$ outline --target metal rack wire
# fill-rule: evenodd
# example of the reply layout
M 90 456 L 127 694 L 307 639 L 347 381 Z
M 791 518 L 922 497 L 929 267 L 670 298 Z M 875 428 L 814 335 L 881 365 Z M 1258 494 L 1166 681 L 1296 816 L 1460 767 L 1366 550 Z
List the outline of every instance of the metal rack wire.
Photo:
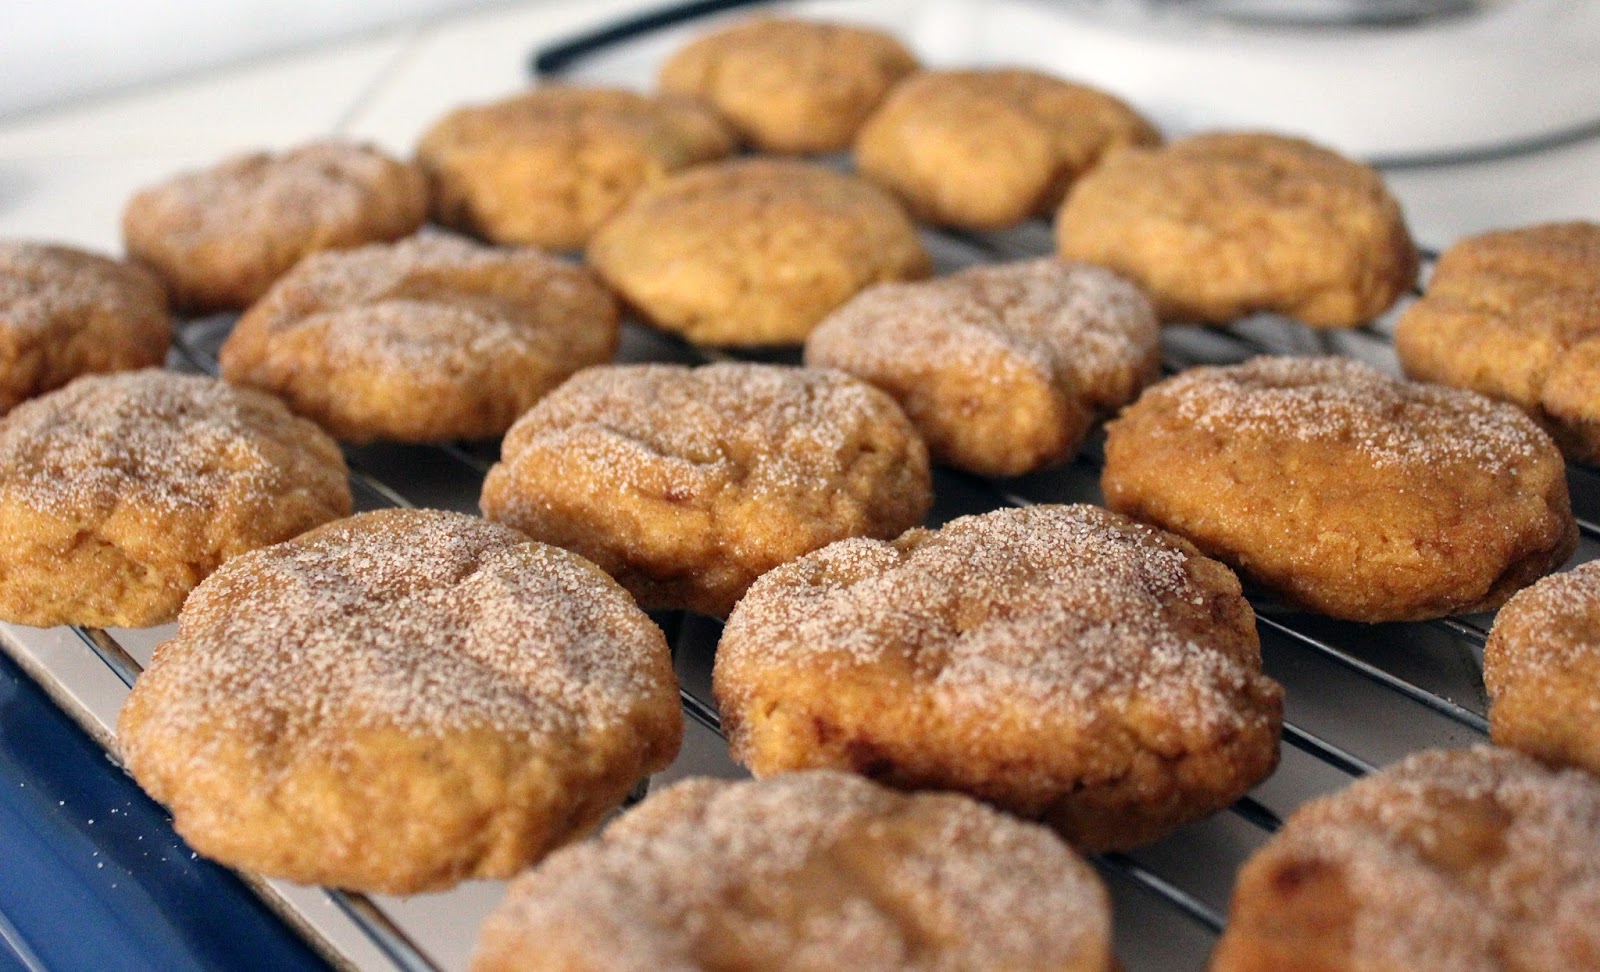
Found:
M 1147 939 L 1164 937 L 1166 952 L 1200 961 L 1223 926 L 1233 873 L 1248 853 L 1278 829 L 1284 816 L 1310 795 L 1339 786 L 1408 751 L 1430 745 L 1458 745 L 1483 739 L 1488 731 L 1481 685 L 1481 654 L 1489 619 L 1464 617 L 1401 625 L 1360 626 L 1292 612 L 1259 592 L 1251 592 L 1268 671 L 1289 689 L 1281 773 L 1210 821 L 1192 825 L 1155 847 L 1096 857 L 1118 905 L 1119 952 L 1129 970 L 1177 967 L 1150 959 Z M 364 447 L 347 451 L 358 508 L 431 505 L 475 512 L 481 480 L 496 456 L 494 443 L 454 443 L 428 447 Z M 1280 318 L 1258 317 L 1224 328 L 1167 327 L 1162 336 L 1167 371 L 1198 365 L 1237 361 L 1262 353 L 1345 353 L 1393 367 L 1393 354 L 1386 322 L 1351 332 L 1319 333 Z M 999 483 L 943 470 L 936 472 L 936 523 L 965 513 L 1043 502 L 1099 501 L 1100 442 L 1093 442 L 1077 460 L 1057 470 Z M 720 722 L 707 677 L 719 627 L 708 619 L 666 613 L 657 617 L 674 649 L 684 711 L 693 725 L 685 756 L 725 759 Z M 975 263 L 1043 256 L 1052 251 L 1048 226 L 1036 223 L 1011 232 L 981 235 L 930 230 L 925 237 L 941 273 Z M 380 903 L 355 894 L 333 894 L 334 902 L 399 969 L 437 972 L 445 965 Z M 232 321 L 211 317 L 181 327 L 173 366 L 216 374 L 216 350 Z M 630 360 L 706 361 L 724 358 L 630 323 L 626 325 L 623 357 Z M 1573 466 L 1569 473 L 1583 538 L 1577 560 L 1600 556 L 1600 475 Z M 84 646 L 129 686 L 140 671 L 137 659 L 111 632 L 75 629 Z M 598 34 L 543 53 L 540 69 L 566 66 L 585 54 L 660 25 L 642 21 L 629 31 Z

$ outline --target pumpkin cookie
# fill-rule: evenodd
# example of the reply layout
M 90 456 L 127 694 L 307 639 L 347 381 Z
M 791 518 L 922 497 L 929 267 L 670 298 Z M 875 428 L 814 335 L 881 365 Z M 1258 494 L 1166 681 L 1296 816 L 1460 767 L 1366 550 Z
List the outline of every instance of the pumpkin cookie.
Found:
M 1553 765 L 1575 766 L 1600 775 L 1600 736 L 1594 729 L 1600 722 L 1600 562 L 1588 562 L 1568 572 L 1549 576 L 1511 598 L 1498 614 L 1484 650 L 1484 680 L 1492 701 L 1490 720 L 1494 741 L 1522 751 Z
M 692 779 L 650 797 L 609 826 L 600 839 L 560 851 L 514 884 L 506 900 L 484 925 L 472 964 L 473 972 L 654 972 L 665 969 L 759 969 L 780 972 L 941 970 L 945 972 L 1111 972 L 1110 903 L 1093 869 L 1044 828 L 1018 821 L 959 795 L 902 795 L 849 775 L 814 771 L 755 783 Z
M 770 17 L 748 20 L 697 39 L 673 55 L 660 70 L 660 85 L 664 91 L 701 98 L 713 105 L 754 145 L 769 152 L 803 154 L 847 149 L 857 131 L 895 83 L 918 68 L 918 59 L 894 38 L 877 30 L 809 20 Z
M 1212 972 L 1279 972 L 1290 969 L 1324 972 L 1508 972 L 1582 972 L 1600 965 L 1600 782 L 1577 771 L 1554 772 L 1512 751 L 1480 746 L 1472 750 L 1424 752 L 1300 809 L 1240 873 L 1228 924 L 1211 963 Z
M 821 319 L 871 283 L 922 278 L 930 272 L 930 261 L 909 219 L 892 197 L 868 182 L 818 165 L 783 160 L 751 159 L 699 167 L 643 193 L 596 233 L 587 255 L 593 267 L 650 322 L 699 343 L 734 346 L 799 344 Z
M 1017 475 L 1063 461 L 1079 448 L 1094 419 L 1131 400 L 1160 370 L 1159 326 L 1147 299 L 1130 284 L 1101 268 L 1047 259 L 1021 263 L 975 267 L 935 281 L 873 286 L 826 319 L 806 340 L 806 364 L 843 369 L 889 392 L 902 405 L 939 461 L 982 475 Z
M 1443 254 L 1430 280 L 1426 296 L 1409 307 L 1398 323 L 1394 342 L 1408 376 L 1469 389 L 1521 406 L 1543 424 L 1570 457 L 1600 463 L 1600 223 L 1566 223 L 1487 233 L 1458 243 Z
M 670 763 L 683 731 L 676 686 L 663 634 L 617 585 L 587 561 L 474 517 L 435 511 L 387 510 L 361 515 L 230 561 L 190 595 L 176 637 L 159 648 L 122 709 L 117 733 L 125 764 L 144 788 L 171 810 L 176 830 L 199 852 L 233 866 L 299 882 L 400 894 L 444 888 L 470 877 L 508 877 L 591 827 L 618 805 L 640 776 Z
M 1074 181 L 1097 164 L 1105 153 L 1124 146 L 1154 146 L 1162 141 L 1155 127 L 1126 104 L 1104 92 L 1027 69 L 930 71 L 921 73 L 900 84 L 861 129 L 855 144 L 856 163 L 863 174 L 898 194 L 917 218 L 933 223 L 980 230 L 1009 227 L 1031 217 L 1054 214 Z
M 847 539 L 772 570 L 755 583 L 728 620 L 717 652 L 713 686 L 733 754 L 759 777 L 802 768 L 849 769 L 900 787 L 958 790 L 1053 826 L 1078 848 L 1097 851 L 1145 844 L 1231 803 L 1268 775 L 1277 764 L 1283 690 L 1263 675 L 1253 614 L 1233 573 L 1181 539 L 1091 506 L 1036 506 L 956 519 L 938 531 L 914 530 L 891 542 Z
M 171 621 L 191 589 L 232 556 L 286 539 L 351 511 L 346 467 L 336 444 L 311 422 L 294 416 L 272 396 L 201 377 L 147 370 L 81 378 L 61 389 L 18 406 L 0 422 L 0 590 L 0 619 L 26 625 L 149 626 Z
M 423 137 L 416 153 L 432 184 L 434 216 L 440 223 L 503 243 L 523 243 L 565 249 L 583 248 L 596 228 L 640 190 L 658 183 L 676 170 L 729 155 L 736 147 L 734 135 L 710 109 L 691 99 L 675 96 L 645 96 L 622 90 L 557 86 L 536 89 L 495 103 L 458 109 L 437 122 Z
M 397 239 L 415 231 L 424 221 L 427 207 L 426 183 L 420 171 L 370 146 L 318 141 L 278 154 L 259 152 L 232 158 L 210 169 L 185 173 L 135 194 L 123 213 L 124 241 L 130 256 L 161 278 L 175 307 L 190 312 L 241 309 L 255 300 L 300 259 L 313 252 Z
M 269 390 L 340 438 L 357 443 L 377 439 L 412 442 L 499 436 L 537 400 L 579 369 L 609 360 L 618 342 L 618 310 L 614 300 L 590 273 L 529 248 L 493 248 L 446 236 L 430 236 L 307 257 L 245 314 L 220 351 L 221 367 L 228 381 Z
M 669 365 L 605 366 L 581 372 L 535 406 L 513 426 L 502 445 L 502 461 L 488 473 L 481 500 L 485 514 L 543 541 L 578 551 L 618 579 L 646 608 L 683 608 L 724 616 L 754 579 L 778 564 L 847 536 L 893 536 L 921 521 L 932 503 L 927 449 L 889 396 L 840 372 L 746 364 L 719 364 L 698 368 Z
M 1375 170 L 1305 141 L 1267 134 L 1207 134 L 1184 139 L 1160 149 L 1129 149 L 1113 153 L 1074 186 L 1058 216 L 1056 231 L 1062 256 L 1106 266 L 1132 279 L 1151 294 L 1163 319 L 1224 323 L 1254 311 L 1276 311 L 1317 327 L 1352 327 L 1376 317 L 1413 284 L 1419 262 L 1398 204 Z
M 164 360 L 173 332 L 163 290 L 152 276 L 136 266 L 68 247 L 0 240 L 0 417 L 23 400 L 60 387 L 80 375 L 124 371 L 159 365 Z
M 1561 456 L 1551 439 L 1517 409 L 1469 392 L 1404 381 L 1349 359 L 1261 357 L 1234 367 L 1193 369 L 1152 387 L 1109 426 L 1102 486 L 1109 506 L 1178 533 L 1296 606 L 1340 618 L 1367 622 L 1413 620 L 1491 609 L 1568 559 L 1578 539 Z

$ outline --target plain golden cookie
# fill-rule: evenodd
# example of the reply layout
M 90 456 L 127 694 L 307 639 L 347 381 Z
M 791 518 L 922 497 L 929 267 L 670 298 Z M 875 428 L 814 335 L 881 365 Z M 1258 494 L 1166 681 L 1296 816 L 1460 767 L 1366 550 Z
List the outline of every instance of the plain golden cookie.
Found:
M 702 344 L 736 346 L 798 344 L 825 316 L 871 283 L 923 278 L 930 272 L 930 261 L 908 217 L 891 196 L 866 181 L 817 165 L 785 160 L 751 159 L 699 167 L 641 194 L 595 234 L 586 257 L 602 276 L 651 323 Z
M 484 513 L 534 537 L 581 553 L 610 573 L 647 608 L 682 608 L 725 616 L 753 580 L 774 566 L 847 536 L 891 537 L 920 522 L 932 503 L 927 449 L 891 397 L 840 372 L 749 364 L 717 364 L 699 368 L 668 365 L 604 366 L 581 372 L 523 415 L 504 440 L 501 461 L 488 473 L 482 496 Z
M 1161 149 L 1129 149 L 1113 153 L 1073 186 L 1057 218 L 1056 233 L 1062 256 L 1107 266 L 1137 282 L 1152 296 L 1163 319 L 1224 323 L 1256 311 L 1275 311 L 1317 327 L 1353 327 L 1373 319 L 1413 285 L 1419 260 L 1398 204 L 1376 170 L 1305 141 L 1267 134 L 1206 134 L 1183 139 Z
M 1018 475 L 1063 461 L 1079 449 L 1094 419 L 1133 399 L 1160 372 L 1159 324 L 1147 299 L 1132 285 L 1102 268 L 1047 259 L 1019 263 L 975 267 L 935 281 L 872 286 L 829 317 L 806 339 L 806 364 L 845 370 L 894 395 L 925 439 L 935 460 L 981 475 Z
M 322 140 L 280 153 L 258 152 L 231 158 L 210 169 L 184 173 L 134 194 L 123 213 L 123 237 L 129 256 L 159 276 L 175 308 L 189 312 L 242 309 L 261 296 L 276 279 L 309 253 L 397 239 L 417 230 L 427 212 L 427 184 L 419 169 L 369 146 Z
M 918 68 L 918 60 L 896 39 L 877 30 L 819 21 L 771 17 L 748 20 L 699 38 L 673 55 L 662 67 L 659 80 L 663 91 L 704 99 L 722 113 L 743 137 L 764 151 L 796 154 L 830 152 L 848 148 L 859 127 L 895 83 Z
M 712 110 L 695 100 L 671 95 L 649 96 L 614 89 L 555 86 L 536 89 L 495 103 L 457 109 L 433 125 L 418 144 L 417 159 L 430 178 L 434 217 L 443 224 L 503 243 L 524 243 L 563 249 L 581 249 L 600 225 L 641 189 L 660 182 L 674 171 L 727 156 L 736 148 L 735 136 Z
M 0 620 L 29 625 L 150 626 L 173 620 L 191 589 L 232 556 L 284 540 L 351 511 L 347 469 L 336 444 L 311 422 L 294 416 L 274 397 L 202 377 L 149 370 L 80 378 L 61 389 L 20 405 L 0 422 L 0 588 Z
M 1109 425 L 1102 487 L 1109 507 L 1178 533 L 1294 606 L 1344 619 L 1371 622 L 1413 620 L 1489 610 L 1568 559 L 1578 539 L 1561 456 L 1551 439 L 1520 411 L 1474 393 L 1405 381 L 1348 358 L 1259 358 L 1231 368 L 1194 368 L 1151 388 Z
M 1079 849 L 1098 851 L 1143 845 L 1235 801 L 1277 766 L 1283 690 L 1263 675 L 1254 617 L 1232 572 L 1179 538 L 1099 508 L 1079 505 L 1009 509 L 954 520 L 938 531 L 914 530 L 893 541 L 845 540 L 775 569 L 758 580 L 730 616 L 717 649 L 713 687 L 733 755 L 759 777 L 808 768 L 848 769 L 898 787 L 960 791 L 1054 827 Z
M 160 647 L 122 709 L 117 736 L 127 769 L 153 797 L 169 807 L 177 830 L 198 852 L 234 867 L 293 881 L 399 894 L 446 888 L 466 878 L 510 876 L 585 831 L 618 805 L 641 775 L 667 766 L 678 749 L 683 723 L 664 635 L 615 583 L 583 559 L 477 518 L 435 511 L 384 510 L 333 523 L 302 537 L 234 559 L 196 589 L 182 610 L 178 635 Z
M 1542 423 L 1570 457 L 1600 463 L 1600 223 L 1566 223 L 1487 233 L 1458 242 L 1441 256 L 1424 297 L 1409 307 L 1396 326 L 1395 345 L 1408 376 L 1466 388 L 1521 406 Z
M 1484 746 L 1473 749 L 1422 753 L 1301 808 L 1239 874 L 1228 925 L 1213 957 L 1212 972 L 1585 972 L 1600 967 L 1600 782 L 1578 771 L 1554 772 L 1512 751 Z
M 1568 572 L 1551 575 L 1511 598 L 1497 615 L 1483 652 L 1484 680 L 1492 701 L 1489 715 L 1494 742 L 1520 750 L 1552 765 L 1575 766 L 1600 776 L 1600 656 L 1600 562 L 1588 562 Z
M 932 223 L 980 230 L 1008 227 L 1032 217 L 1054 214 L 1072 183 L 1115 148 L 1158 145 L 1162 139 L 1154 126 L 1127 105 L 1107 93 L 1028 69 L 930 71 L 918 74 L 898 86 L 861 129 L 855 144 L 855 161 L 861 173 L 898 194 L 917 218 Z
M 173 330 L 164 292 L 155 279 L 139 267 L 69 247 L 0 240 L 0 417 L 23 400 L 59 388 L 80 375 L 134 370 L 162 364 L 170 344 Z
M 343 440 L 419 442 L 493 437 L 503 434 L 524 411 L 577 370 L 609 360 L 617 345 L 619 312 L 615 301 L 590 272 L 529 248 L 496 248 L 441 234 L 314 255 L 301 262 L 244 315 L 220 351 L 220 364 L 227 380 L 271 392 Z
M 959 795 L 903 795 L 847 775 L 814 771 L 752 783 L 695 778 L 654 795 L 610 825 L 598 840 L 562 850 L 513 884 L 506 900 L 484 925 L 472 964 L 474 972 L 654 972 L 662 970 L 766 970 L 770 972 L 996 972 L 1108 972 L 1112 967 L 1110 902 L 1095 871 L 1046 829 L 1010 818 Z

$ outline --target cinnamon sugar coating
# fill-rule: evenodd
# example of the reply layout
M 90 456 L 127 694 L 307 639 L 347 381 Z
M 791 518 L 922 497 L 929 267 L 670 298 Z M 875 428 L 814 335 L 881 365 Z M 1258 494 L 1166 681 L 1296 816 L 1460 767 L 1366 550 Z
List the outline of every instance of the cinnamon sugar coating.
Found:
M 596 228 L 637 193 L 681 169 L 727 156 L 737 148 L 735 136 L 710 108 L 692 99 L 671 95 L 648 96 L 618 89 L 546 86 L 493 103 L 459 108 L 432 125 L 417 147 L 418 161 L 431 180 L 433 214 L 440 223 L 502 243 L 523 243 L 562 249 L 583 248 Z
M 930 282 L 873 286 L 830 316 L 806 339 L 806 364 L 848 371 L 893 395 L 914 422 L 937 460 L 980 475 L 1018 475 L 1066 460 L 1078 449 L 1096 418 L 1129 401 L 1160 372 L 1159 325 L 1148 302 L 1133 285 L 1098 267 L 1048 259 L 976 267 Z
M 804 162 L 756 158 L 698 167 L 641 194 L 596 233 L 586 256 L 601 276 L 650 322 L 700 344 L 733 346 L 799 344 L 819 321 L 871 283 L 925 278 L 932 266 L 909 218 L 889 194 L 862 179 Z
M 777 568 L 756 582 L 728 619 L 717 653 L 713 685 L 733 755 L 760 777 L 806 768 L 848 769 L 899 787 L 959 790 L 1056 828 L 1076 847 L 1094 851 L 1137 846 L 1229 804 L 1270 773 L 1277 764 L 1283 690 L 1262 674 L 1254 617 L 1232 572 L 1177 537 L 1092 506 L 1038 506 L 960 518 L 935 531 L 914 530 L 891 542 L 847 539 Z
M 1546 427 L 1568 455 L 1586 462 L 1600 462 L 1600 224 L 1575 222 L 1492 232 L 1462 240 L 1443 253 L 1430 280 L 1426 295 L 1407 309 L 1395 331 L 1395 345 L 1408 376 L 1466 388 L 1521 406 Z
M 1556 766 L 1575 766 L 1600 775 L 1600 654 L 1600 562 L 1588 562 L 1564 573 L 1552 574 L 1510 599 L 1497 615 L 1483 652 L 1484 680 L 1492 701 L 1490 718 L 1493 740 Z
M 186 172 L 136 193 L 123 213 L 123 239 L 131 258 L 152 270 L 162 281 L 175 308 L 193 313 L 245 308 L 304 256 L 314 252 L 398 239 L 420 228 L 427 211 L 427 188 L 421 171 L 370 146 L 320 140 L 280 153 L 257 152 L 230 158 L 209 169 Z
M 311 422 L 291 415 L 276 398 L 202 377 L 146 370 L 80 378 L 63 388 L 20 405 L 0 422 L 0 577 L 0 619 L 28 625 L 151 626 L 172 620 L 190 590 L 232 556 L 286 539 L 351 511 L 346 467 L 336 444 Z
M 1261 357 L 1234 367 L 1192 369 L 1152 387 L 1109 426 L 1102 488 L 1110 507 L 1174 531 L 1296 606 L 1344 619 L 1368 622 L 1414 620 L 1492 609 L 1569 558 L 1578 539 L 1561 455 L 1549 437 L 1517 409 L 1468 392 L 1405 381 L 1349 359 Z
M 582 371 L 525 414 L 503 440 L 502 461 L 488 473 L 481 500 L 486 515 L 537 538 L 581 553 L 610 573 L 648 608 L 683 608 L 725 616 L 753 580 L 772 567 L 845 536 L 893 536 L 922 520 L 932 502 L 927 451 L 911 425 L 889 396 L 840 372 L 749 364 L 718 364 L 697 368 L 668 365 L 604 366 Z
M 1580 771 L 1553 771 L 1511 750 L 1482 746 L 1470 750 L 1424 752 L 1301 808 L 1240 873 L 1227 927 L 1212 959 L 1212 972 L 1278 972 L 1289 969 L 1325 972 L 1579 972 L 1600 967 L 1600 782 Z
M 155 279 L 140 267 L 68 247 L 0 240 L 0 416 L 25 399 L 59 388 L 80 375 L 134 370 L 162 364 L 171 341 L 172 325 L 163 290 Z
M 221 349 L 220 364 L 227 380 L 271 392 L 343 440 L 423 442 L 500 436 L 528 407 L 579 369 L 609 360 L 618 342 L 617 303 L 589 272 L 530 248 L 494 248 L 447 236 L 428 236 L 308 257 L 285 276 L 240 321 Z
M 1110 94 L 1035 71 L 1018 69 L 924 71 L 900 83 L 861 129 L 854 148 L 861 173 L 898 194 L 917 218 L 933 223 L 980 230 L 1003 228 L 1033 217 L 1053 214 L 1074 182 L 1117 147 L 1158 145 L 1162 139 L 1156 129 L 1133 109 Z
M 752 783 L 693 778 L 654 795 L 610 825 L 598 840 L 560 851 L 513 884 L 506 900 L 484 925 L 472 966 L 473 972 L 656 972 L 660 970 L 760 969 L 775 972 L 900 972 L 911 969 L 929 972 L 1111 972 L 1110 903 L 1102 883 L 1088 865 L 1045 828 L 1015 820 L 958 794 L 903 795 L 846 774 L 809 771 Z
M 895 83 L 918 68 L 917 58 L 889 34 L 863 27 L 794 18 L 757 17 L 700 37 L 671 56 L 659 71 L 662 90 L 703 99 L 719 110 L 743 137 L 766 152 L 794 154 L 829 152 L 848 148 L 857 131 Z
M 1306 141 L 1268 134 L 1214 133 L 1186 138 L 1159 149 L 1133 148 L 1113 153 L 1074 186 L 1056 220 L 1057 239 L 1062 256 L 1103 265 L 1134 280 L 1152 296 L 1163 319 L 1224 323 L 1254 311 L 1276 311 L 1317 327 L 1353 327 L 1377 317 L 1414 283 L 1419 259 L 1397 202 L 1375 170 Z
M 231 561 L 190 595 L 175 638 L 160 646 L 121 711 L 117 735 L 126 766 L 143 787 L 172 811 L 175 827 L 198 852 L 233 866 L 300 882 L 398 894 L 445 888 L 470 877 L 508 877 L 587 830 L 618 804 L 640 776 L 668 765 L 679 747 L 682 719 L 667 646 L 660 631 L 617 585 L 584 559 L 474 517 L 436 511 L 388 510 L 353 517 Z

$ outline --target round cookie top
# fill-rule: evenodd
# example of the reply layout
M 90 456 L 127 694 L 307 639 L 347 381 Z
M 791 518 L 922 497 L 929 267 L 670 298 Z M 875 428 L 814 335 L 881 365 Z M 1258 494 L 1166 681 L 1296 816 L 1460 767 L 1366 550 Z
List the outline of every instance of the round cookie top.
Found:
M 652 796 L 608 827 L 600 839 L 559 852 L 513 884 L 506 901 L 485 924 L 472 965 L 474 972 L 549 969 L 637 972 L 665 968 L 855 969 L 870 972 L 906 969 L 1106 972 L 1111 968 L 1109 900 L 1094 871 L 1051 833 L 954 794 L 902 795 L 849 775 L 813 771 L 752 783 L 693 778 Z
M 163 290 L 154 278 L 137 266 L 68 247 L 26 242 L 0 240 L 0 416 L 27 398 L 58 388 L 82 374 L 131 370 L 161 364 L 171 341 L 172 327 Z
M 896 192 L 919 219 L 978 230 L 1011 226 L 1030 217 L 1053 214 L 1073 182 L 1115 148 L 1159 145 L 1161 136 L 1149 122 L 1122 101 L 1101 91 L 1029 69 L 924 71 L 899 84 L 858 133 L 855 148 L 858 165 L 866 176 Z
M 1395 342 L 1403 366 L 1412 377 L 1471 389 L 1518 404 L 1543 422 L 1569 454 L 1586 461 L 1600 460 L 1600 396 L 1594 391 L 1600 378 L 1600 224 L 1572 222 L 1492 232 L 1462 240 L 1442 255 L 1428 284 L 1427 294 L 1408 308 L 1396 327 Z
M 493 248 L 450 236 L 430 235 L 343 251 L 314 254 L 297 265 L 245 314 L 220 351 L 222 371 L 228 380 L 270 391 L 348 442 L 381 439 L 419 442 L 500 435 L 539 398 L 577 370 L 609 359 L 617 344 L 619 311 L 614 300 L 590 273 L 531 248 Z
M 937 531 L 915 530 L 890 543 L 864 539 L 844 540 L 770 571 L 754 584 L 729 619 L 718 648 L 714 687 L 735 756 L 760 775 L 807 767 L 850 768 L 901 786 L 959 789 L 1059 827 L 1075 845 L 1099 849 L 1136 845 L 1231 802 L 1274 767 L 1283 693 L 1262 675 L 1254 619 L 1232 573 L 1179 538 L 1092 506 L 1040 506 L 959 518 Z
M 1491 608 L 1571 555 L 1577 538 L 1560 454 L 1545 434 L 1519 410 L 1469 392 L 1405 381 L 1351 359 L 1260 357 L 1236 366 L 1191 369 L 1150 388 L 1109 427 L 1102 487 L 1111 507 L 1172 529 L 1302 607 L 1354 621 L 1412 620 Z
M 1376 170 L 1308 142 L 1280 136 L 1251 133 L 1213 133 L 1186 138 L 1159 149 L 1131 148 L 1113 153 L 1072 187 L 1056 223 L 1061 255 L 1109 267 L 1137 282 L 1153 297 L 1163 318 L 1223 323 L 1253 311 L 1277 311 L 1317 327 L 1350 327 L 1366 322 L 1391 305 L 1415 280 L 1418 258 L 1398 205 Z
M 784 561 L 848 535 L 892 536 L 921 521 L 932 501 L 926 449 L 890 397 L 842 372 L 729 362 L 696 368 L 660 364 L 598 367 L 581 372 L 537 404 L 511 428 L 502 445 L 502 461 L 488 474 L 482 498 L 486 514 L 544 540 L 578 551 L 598 563 L 649 607 L 685 607 L 724 615 L 756 576 Z
M 1600 774 L 1600 741 L 1593 729 L 1600 714 L 1600 592 L 1600 562 L 1589 562 L 1543 579 L 1510 599 L 1497 615 L 1484 650 L 1484 680 L 1492 701 L 1490 719 L 1494 741 L 1524 751 L 1550 764 L 1575 766 Z
M 838 367 L 895 395 L 940 460 L 982 475 L 1017 475 L 1066 458 L 1081 442 L 1094 415 L 1126 403 L 1159 372 L 1159 325 L 1149 303 L 1136 288 L 1103 268 L 1048 259 L 975 267 L 933 281 L 872 286 L 827 318 L 806 340 L 806 363 L 817 367 Z
M 895 83 L 918 68 L 917 58 L 890 35 L 866 28 L 803 19 L 767 17 L 748 20 L 701 37 L 674 54 L 661 68 L 659 82 L 664 91 L 702 98 L 716 107 L 749 141 L 764 151 L 800 154 L 847 149 L 858 129 Z
M 922 278 L 930 272 L 930 261 L 909 219 L 891 196 L 866 181 L 821 166 L 788 160 L 750 159 L 697 167 L 641 194 L 595 234 L 587 258 L 600 274 L 651 322 L 696 342 L 716 345 L 753 346 L 799 343 L 830 312 L 871 283 Z
M 435 215 L 442 223 L 499 241 L 565 248 L 583 247 L 594 230 L 640 189 L 660 181 L 673 171 L 729 155 L 737 147 L 735 136 L 712 110 L 696 100 L 674 95 L 643 95 L 619 89 L 554 86 L 538 88 L 494 103 L 457 109 L 433 125 L 417 145 L 418 161 L 433 181 Z
M 437 511 L 385 510 L 338 521 L 291 541 L 235 558 L 194 591 L 182 611 L 178 636 L 160 647 L 123 710 L 118 730 L 124 757 L 139 783 L 173 810 L 176 827 L 201 851 L 229 863 L 296 880 L 402 893 L 445 886 L 467 876 L 507 876 L 591 824 L 619 801 L 638 776 L 670 762 L 682 732 L 676 687 L 663 634 L 615 583 L 582 558 L 474 517 Z
M 1487 746 L 1419 754 L 1300 809 L 1241 872 L 1229 922 L 1211 966 L 1219 972 L 1261 972 L 1309 965 L 1330 969 L 1417 969 L 1488 972 L 1510 968 L 1571 972 L 1592 968 L 1600 949 L 1600 815 L 1600 783 L 1578 771 L 1552 771 L 1520 754 Z
M 418 229 L 427 211 L 427 186 L 421 171 L 370 146 L 320 140 L 280 153 L 258 152 L 231 158 L 210 169 L 184 173 L 134 194 L 123 214 L 124 241 L 131 257 L 157 273 L 176 307 L 193 312 L 243 308 L 252 302 L 302 257 L 313 252 L 401 238 Z
M 18 406 L 0 424 L 0 537 L 12 555 L 0 570 L 0 602 L 6 619 L 26 624 L 149 625 L 170 621 L 190 589 L 228 557 L 287 538 L 349 512 L 351 502 L 345 465 L 336 444 L 309 421 L 294 417 L 273 397 L 199 376 L 146 370 L 81 378 L 56 391 Z

